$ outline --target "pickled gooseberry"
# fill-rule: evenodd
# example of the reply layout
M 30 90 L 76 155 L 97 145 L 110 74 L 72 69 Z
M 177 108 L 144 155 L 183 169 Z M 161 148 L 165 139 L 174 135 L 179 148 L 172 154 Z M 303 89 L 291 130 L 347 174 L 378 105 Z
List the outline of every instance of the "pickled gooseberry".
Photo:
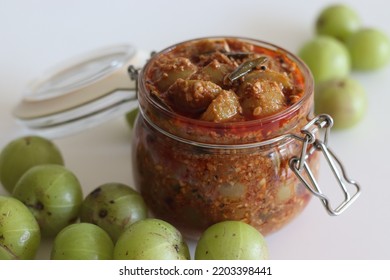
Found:
M 168 90 L 167 93 L 167 98 L 171 107 L 176 111 L 186 114 L 197 113 L 205 111 L 212 101 L 219 95 L 223 88 L 212 82 L 208 81 L 196 80 L 187 80 L 181 79 L 176 80 Z
M 315 96 L 315 110 L 318 115 L 323 113 L 331 115 L 334 121 L 333 127 L 336 128 L 342 129 L 351 127 L 358 123 L 365 115 L 367 107 L 367 98 L 365 90 L 359 82 L 350 78 L 346 78 L 342 79 L 339 79 L 328 81 L 319 85 L 316 89 Z
M 114 245 L 109 235 L 101 228 L 96 225 L 88 223 L 76 223 L 66 227 L 59 232 L 55 238 L 51 252 L 51 260 L 111 260 L 113 257 L 113 251 Z
M 262 234 L 252 226 L 240 221 L 222 221 L 224 222 L 219 222 L 207 228 L 202 234 L 196 246 L 195 253 L 195 259 L 200 260 L 257 260 L 268 259 L 268 247 Z
M 345 45 L 333 37 L 320 35 L 303 44 L 297 55 L 307 64 L 313 75 L 315 82 L 317 83 L 333 79 L 346 77 L 350 73 L 351 67 L 351 62 L 349 52 Z
M 372 28 L 365 28 L 356 32 L 350 36 L 346 42 L 346 45 L 350 53 L 351 57 L 352 64 L 352 68 L 358 70 L 374 70 L 382 68 L 388 64 L 390 60 L 390 41 L 388 35 L 379 30 Z
M 153 74 L 154 78 L 157 82 L 156 81 L 157 88 L 161 91 L 166 91 L 174 82 L 180 78 L 185 79 L 189 77 L 196 72 L 197 68 L 188 58 L 180 57 L 174 58 L 167 58 L 160 61 Z
M 69 170 L 63 166 L 50 164 L 36 166 L 29 169 L 20 179 L 17 183 L 13 192 L 13 196 L 23 202 L 31 211 L 37 220 L 43 236 L 55 236 L 61 229 L 77 220 L 83 197 L 80 183 L 74 174 Z
M 98 187 L 89 194 L 87 196 L 83 201 L 80 213 L 80 218 L 82 222 L 87 222 L 95 224 L 104 229 L 111 237 L 115 243 L 123 231 L 136 221 L 147 218 L 148 210 L 142 197 L 138 192 L 134 190 L 129 186 L 119 183 L 107 183 Z
M 222 122 L 227 121 L 233 118 L 239 114 L 241 110 L 239 100 L 235 93 L 232 91 L 221 90 L 223 91 L 210 103 L 205 112 L 201 116 L 201 120 L 216 122 Z
M 0 260 L 23 259 L 34 259 L 35 256 L 39 247 L 41 238 L 40 231 L 38 224 L 34 217 L 29 210 L 23 203 L 16 199 L 11 197 L 0 196 Z
M 64 163 L 61 153 L 51 140 L 46 139 L 39 136 L 26 136 L 14 140 L 7 144 L 3 149 L 0 155 L 0 181 L 6 190 L 10 193 L 12 193 L 14 187 L 19 178 L 30 168 L 37 165 L 50 163 L 63 165 Z
M 119 260 L 129 259 L 136 260 L 183 260 L 190 259 L 190 255 L 188 245 L 183 239 L 181 233 L 174 227 L 170 224 L 160 219 L 148 218 L 149 219 L 140 220 L 129 226 L 129 228 L 124 231 L 116 243 L 114 249 L 114 259 Z
M 326 7 L 320 12 L 316 20 L 315 25 L 315 30 L 318 35 L 326 35 L 331 36 L 344 42 L 350 35 L 358 30 L 361 26 L 361 20 L 359 15 L 350 7 L 346 5 L 340 4 L 335 4 Z

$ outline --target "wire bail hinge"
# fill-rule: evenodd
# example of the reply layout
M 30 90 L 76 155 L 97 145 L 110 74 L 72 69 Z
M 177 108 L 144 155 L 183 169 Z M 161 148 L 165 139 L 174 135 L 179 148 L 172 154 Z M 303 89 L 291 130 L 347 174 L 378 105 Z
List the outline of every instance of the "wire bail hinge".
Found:
M 333 124 L 332 117 L 325 115 L 318 115 L 301 130 L 305 137 L 296 137 L 303 142 L 301 153 L 299 157 L 294 157 L 290 159 L 290 167 L 296 175 L 312 194 L 320 199 L 329 214 L 335 216 L 340 214 L 352 204 L 360 194 L 361 189 L 358 183 L 348 178 L 343 165 L 335 155 L 328 147 L 328 140 L 330 129 Z M 336 207 L 333 208 L 330 203 L 329 199 L 322 191 L 314 177 L 314 175 L 307 162 L 308 157 L 316 151 L 319 151 L 324 156 L 342 191 L 345 199 Z M 355 188 L 355 192 L 351 194 L 346 186 L 351 185 Z M 316 136 L 321 133 L 323 134 L 323 141 Z
M 127 70 L 128 72 L 128 73 L 130 80 L 135 81 L 135 91 L 137 95 L 138 93 L 138 81 L 139 69 L 136 68 L 132 65 L 130 65 Z

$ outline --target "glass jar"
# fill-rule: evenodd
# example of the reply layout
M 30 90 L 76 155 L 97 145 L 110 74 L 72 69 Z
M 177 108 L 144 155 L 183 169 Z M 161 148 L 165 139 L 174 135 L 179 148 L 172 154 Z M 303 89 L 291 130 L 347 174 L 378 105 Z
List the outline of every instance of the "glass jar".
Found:
M 152 57 L 140 73 L 138 83 L 138 97 L 141 113 L 136 122 L 133 143 L 133 163 L 136 185 L 155 216 L 170 222 L 181 230 L 185 235 L 196 238 L 203 230 L 212 224 L 224 220 L 240 220 L 251 224 L 264 234 L 268 234 L 281 228 L 299 214 L 311 198 L 310 192 L 290 167 L 290 160 L 302 153 L 303 141 L 288 135 L 300 135 L 303 127 L 313 119 L 313 80 L 309 70 L 298 58 L 286 51 L 267 43 L 242 38 L 238 40 L 275 52 L 282 52 L 298 67 L 300 76 L 304 81 L 303 94 L 299 100 L 278 113 L 255 120 L 216 123 L 187 117 L 173 111 L 150 94 L 147 84 L 155 63 L 161 55 L 174 51 L 180 44 L 166 49 Z M 319 167 L 319 155 L 314 153 L 307 158 L 306 162 L 315 177 Z M 189 44 L 195 44 L 199 41 L 195 40 Z

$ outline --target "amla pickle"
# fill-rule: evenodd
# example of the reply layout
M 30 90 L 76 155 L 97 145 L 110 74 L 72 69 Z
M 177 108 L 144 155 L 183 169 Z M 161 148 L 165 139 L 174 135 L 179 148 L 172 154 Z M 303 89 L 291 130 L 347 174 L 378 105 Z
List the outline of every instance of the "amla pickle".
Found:
M 301 129 L 311 120 L 313 111 L 313 80 L 308 69 L 301 60 L 285 50 L 263 42 L 240 38 L 205 38 L 187 41 L 170 47 L 154 55 L 140 72 L 138 97 L 141 113 L 135 124 L 132 155 L 136 186 L 155 217 L 165 220 L 181 230 L 188 237 L 198 238 L 200 233 L 213 224 L 226 220 L 240 221 L 250 224 L 264 234 L 276 231 L 293 219 L 308 204 L 310 193 L 290 169 L 289 160 L 301 154 L 302 142 L 288 135 L 301 135 Z M 315 175 L 318 168 L 318 156 L 314 154 L 306 160 Z M 161 86 L 160 77 L 169 77 L 170 86 Z M 187 61 L 181 69 L 175 61 Z M 189 74 L 189 65 L 193 73 Z

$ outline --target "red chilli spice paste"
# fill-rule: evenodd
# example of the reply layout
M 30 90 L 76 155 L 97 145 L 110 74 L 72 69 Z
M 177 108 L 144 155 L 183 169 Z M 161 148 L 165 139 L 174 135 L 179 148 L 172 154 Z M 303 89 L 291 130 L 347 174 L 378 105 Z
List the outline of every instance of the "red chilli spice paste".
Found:
M 133 161 L 136 184 L 154 215 L 175 225 L 187 236 L 197 238 L 202 231 L 212 224 L 224 220 L 241 220 L 252 225 L 265 235 L 279 229 L 293 218 L 305 207 L 310 197 L 309 191 L 302 184 L 289 167 L 290 158 L 299 154 L 302 148 L 302 142 L 284 135 L 297 134 L 312 116 L 313 102 L 313 88 L 311 75 L 305 66 L 293 55 L 284 50 L 263 42 L 239 38 L 209 38 L 189 41 L 175 45 L 153 56 L 141 72 L 139 78 L 139 98 L 141 114 L 136 123 L 133 145 Z M 318 158 L 313 154 L 308 160 L 312 169 L 317 170 Z

